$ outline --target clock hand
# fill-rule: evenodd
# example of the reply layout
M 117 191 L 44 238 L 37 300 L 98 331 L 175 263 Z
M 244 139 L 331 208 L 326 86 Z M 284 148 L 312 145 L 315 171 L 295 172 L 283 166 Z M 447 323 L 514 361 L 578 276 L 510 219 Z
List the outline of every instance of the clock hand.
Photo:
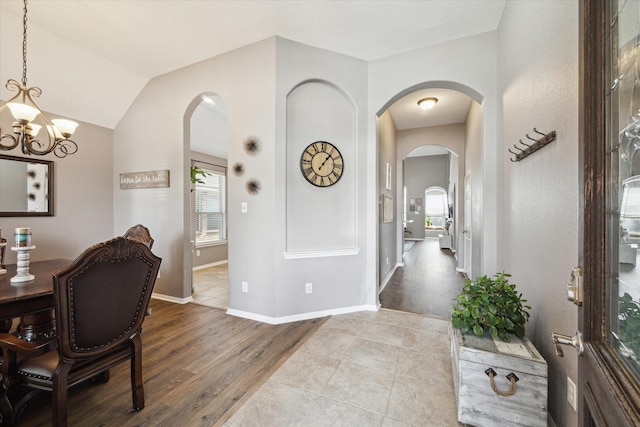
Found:
M 321 164 L 319 169 L 321 169 L 327 161 L 331 156 L 329 153 L 325 159 L 322 164 Z

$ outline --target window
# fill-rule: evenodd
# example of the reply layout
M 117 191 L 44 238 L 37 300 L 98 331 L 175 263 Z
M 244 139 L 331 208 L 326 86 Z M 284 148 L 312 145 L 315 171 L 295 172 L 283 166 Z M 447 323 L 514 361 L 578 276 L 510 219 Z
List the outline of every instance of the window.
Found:
M 222 242 L 226 240 L 226 207 L 225 174 L 217 171 L 203 169 L 208 175 L 200 179 L 204 182 L 202 183 L 196 183 L 195 189 L 196 241 L 196 246 L 201 246 L 214 243 Z
M 441 189 L 429 189 L 425 191 L 425 226 L 429 226 L 444 227 L 448 214 L 447 193 Z

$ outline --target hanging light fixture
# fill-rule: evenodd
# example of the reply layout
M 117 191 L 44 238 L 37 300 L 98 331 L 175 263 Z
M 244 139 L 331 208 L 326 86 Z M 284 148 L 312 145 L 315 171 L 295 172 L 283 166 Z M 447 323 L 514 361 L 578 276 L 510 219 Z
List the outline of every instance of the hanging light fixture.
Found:
M 424 98 L 420 100 L 419 100 L 417 104 L 419 105 L 421 109 L 425 110 L 429 110 L 433 108 L 436 104 L 438 101 L 438 99 L 434 97 L 427 97 L 429 98 Z
M 12 150 L 19 145 L 24 155 L 45 155 L 53 152 L 57 157 L 62 158 L 75 153 L 79 147 L 70 138 L 79 124 L 69 120 L 59 119 L 50 120 L 34 101 L 33 97 L 39 97 L 43 91 L 37 87 L 27 87 L 27 0 L 24 0 L 23 17 L 23 69 L 22 84 L 15 80 L 11 79 L 6 83 L 6 89 L 19 92 L 0 107 L 0 113 L 8 108 L 15 120 L 12 125 L 13 133 L 2 134 L 2 130 L 0 127 L 0 150 Z M 45 136 L 40 139 L 35 139 L 42 127 Z M 10 141 L 6 146 L 4 140 Z

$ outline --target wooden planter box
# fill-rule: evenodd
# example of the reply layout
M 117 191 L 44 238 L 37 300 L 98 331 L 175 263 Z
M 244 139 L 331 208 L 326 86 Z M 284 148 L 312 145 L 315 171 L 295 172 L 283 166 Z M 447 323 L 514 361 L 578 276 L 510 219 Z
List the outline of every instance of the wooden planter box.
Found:
M 463 334 L 458 328 L 451 328 L 451 341 L 452 365 L 459 422 L 478 427 L 502 427 L 507 426 L 546 427 L 548 410 L 547 401 L 547 363 L 527 338 L 521 340 L 513 336 L 510 343 L 504 343 L 498 338 L 493 339 L 487 334 L 482 337 Z M 506 376 L 512 373 L 519 379 L 515 382 L 515 393 L 510 396 L 499 396 L 491 387 L 489 374 L 485 373 L 490 367 L 496 374 L 494 380 L 495 388 L 502 393 L 511 391 L 512 383 Z

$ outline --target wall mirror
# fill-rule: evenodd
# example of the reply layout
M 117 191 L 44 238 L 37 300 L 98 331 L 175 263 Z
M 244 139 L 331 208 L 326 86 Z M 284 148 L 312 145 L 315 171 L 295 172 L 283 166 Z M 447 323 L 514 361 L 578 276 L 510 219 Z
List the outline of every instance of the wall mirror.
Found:
M 0 217 L 45 216 L 53 216 L 53 169 L 54 165 L 52 161 L 12 156 L 0 155 Z

